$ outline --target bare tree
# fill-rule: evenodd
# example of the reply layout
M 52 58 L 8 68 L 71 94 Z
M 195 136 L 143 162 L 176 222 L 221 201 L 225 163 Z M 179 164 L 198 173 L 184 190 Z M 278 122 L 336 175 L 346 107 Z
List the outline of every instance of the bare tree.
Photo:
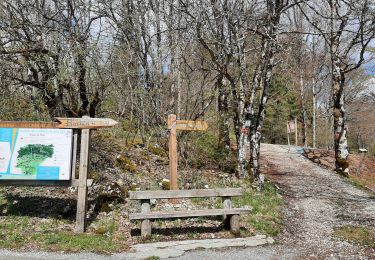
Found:
M 1 37 L 0 49 L 1 59 L 14 69 L 17 73 L 4 74 L 17 86 L 22 87 L 27 86 L 32 88 L 33 95 L 41 95 L 51 117 L 62 116 L 62 115 L 75 117 L 85 115 L 95 116 L 97 107 L 100 102 L 100 91 L 96 88 L 90 89 L 87 83 L 89 66 L 88 58 L 93 51 L 90 45 L 93 24 L 100 19 L 102 15 L 95 13 L 97 7 L 86 1 L 37 1 L 33 2 L 8 0 L 0 3 L 1 15 L 4 22 L 0 25 Z
M 334 136 L 336 164 L 336 171 L 345 175 L 349 173 L 349 163 L 347 159 L 349 154 L 347 140 L 346 112 L 344 94 L 345 93 L 346 77 L 350 72 L 359 68 L 365 61 L 365 52 L 370 43 L 375 36 L 375 29 L 374 2 L 366 0 L 360 1 L 326 0 L 321 2 L 307 1 L 303 4 L 299 4 L 301 11 L 312 26 L 313 25 L 320 34 L 328 46 L 331 60 L 333 113 L 334 123 Z

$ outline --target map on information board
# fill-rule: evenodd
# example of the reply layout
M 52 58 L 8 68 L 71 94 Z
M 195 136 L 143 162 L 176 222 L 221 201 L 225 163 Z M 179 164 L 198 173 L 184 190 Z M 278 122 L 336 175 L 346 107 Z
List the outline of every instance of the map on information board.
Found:
M 0 180 L 69 180 L 70 178 L 72 159 L 72 129 L 43 129 L 11 128 L 0 128 Z

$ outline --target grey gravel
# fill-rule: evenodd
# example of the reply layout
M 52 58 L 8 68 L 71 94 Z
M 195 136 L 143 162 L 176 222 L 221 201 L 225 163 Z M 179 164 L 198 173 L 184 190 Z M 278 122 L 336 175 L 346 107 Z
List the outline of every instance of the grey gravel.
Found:
M 350 184 L 344 179 L 333 172 L 322 168 L 305 158 L 301 153 L 302 149 L 298 147 L 266 144 L 261 145 L 261 157 L 263 169 L 268 172 L 267 176 L 279 187 L 286 203 L 283 207 L 282 212 L 284 223 L 284 229 L 276 239 L 277 244 L 271 246 L 251 248 L 212 250 L 205 250 L 189 252 L 175 259 L 301 259 L 375 259 L 375 250 L 341 241 L 333 236 L 334 228 L 347 225 L 360 225 L 375 233 L 375 196 Z

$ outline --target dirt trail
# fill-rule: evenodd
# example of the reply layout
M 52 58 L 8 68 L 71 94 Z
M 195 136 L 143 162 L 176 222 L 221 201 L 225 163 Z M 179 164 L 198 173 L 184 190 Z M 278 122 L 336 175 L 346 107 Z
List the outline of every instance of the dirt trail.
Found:
M 251 248 L 231 250 L 192 252 L 184 255 L 181 259 L 192 259 L 196 258 L 211 259 L 375 259 L 375 253 L 374 249 L 363 247 L 339 240 L 333 236 L 334 228 L 346 225 L 358 225 L 365 226 L 368 230 L 375 231 L 375 197 L 353 186 L 331 171 L 324 169 L 303 157 L 301 148 L 277 145 L 261 144 L 261 157 L 263 170 L 266 174 L 267 178 L 273 181 L 280 189 L 286 203 L 282 210 L 284 225 L 284 229 L 276 239 L 277 245 L 260 248 Z
M 332 236 L 333 228 L 348 225 L 360 225 L 365 226 L 370 230 L 375 231 L 375 198 L 366 192 L 355 187 L 348 183 L 342 178 L 330 171 L 322 168 L 308 160 L 300 154 L 301 150 L 297 148 L 290 148 L 286 146 L 281 146 L 262 144 L 262 159 L 266 167 L 267 177 L 279 186 L 287 203 L 283 210 L 285 229 L 279 237 L 282 244 L 296 248 L 302 256 L 318 256 L 324 258 L 332 256 L 347 258 L 362 258 L 375 257 L 375 251 L 339 241 Z

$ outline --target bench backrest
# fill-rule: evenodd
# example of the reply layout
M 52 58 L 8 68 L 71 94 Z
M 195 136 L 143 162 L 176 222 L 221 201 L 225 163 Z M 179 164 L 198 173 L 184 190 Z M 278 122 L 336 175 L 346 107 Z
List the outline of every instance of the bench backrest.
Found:
M 230 197 L 239 196 L 243 195 L 243 189 L 239 188 L 225 188 L 221 189 L 203 189 L 181 190 L 165 190 L 143 191 L 129 191 L 129 198 L 133 200 L 150 199 L 161 199 L 184 198 L 188 198 L 211 197 Z

